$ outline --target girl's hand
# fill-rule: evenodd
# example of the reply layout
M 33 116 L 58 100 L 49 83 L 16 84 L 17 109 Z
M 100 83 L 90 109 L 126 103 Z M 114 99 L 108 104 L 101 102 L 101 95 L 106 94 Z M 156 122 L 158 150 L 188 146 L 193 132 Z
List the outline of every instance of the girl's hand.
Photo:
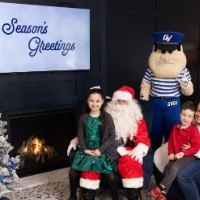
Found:
M 93 151 L 94 155 L 96 156 L 100 156 L 101 154 L 101 152 L 97 149 Z
M 170 154 L 169 156 L 168 154 L 168 159 L 171 160 L 175 160 L 175 155 L 174 154 Z
M 187 143 L 189 144 L 183 144 L 181 148 L 181 150 L 184 150 L 182 151 L 189 149 L 191 147 L 191 143 Z
M 179 159 L 183 158 L 184 154 L 183 152 L 178 152 L 180 153 L 175 154 L 175 159 Z
M 84 152 L 85 154 L 95 156 L 95 154 L 93 150 L 85 150 Z

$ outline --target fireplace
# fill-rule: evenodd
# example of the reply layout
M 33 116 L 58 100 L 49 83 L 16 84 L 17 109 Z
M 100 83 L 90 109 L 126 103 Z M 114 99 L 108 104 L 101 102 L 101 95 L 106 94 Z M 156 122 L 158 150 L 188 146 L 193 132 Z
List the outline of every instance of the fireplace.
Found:
M 66 153 L 67 147 L 71 139 L 74 137 L 75 133 L 76 120 L 75 116 L 75 106 L 71 105 L 69 106 L 64 106 L 43 108 L 37 109 L 21 110 L 9 112 L 6 113 L 6 119 L 8 123 L 8 135 L 9 141 L 14 148 L 11 152 L 10 156 L 20 155 L 21 159 L 19 168 L 16 173 L 21 177 L 47 171 L 69 166 L 69 162 Z

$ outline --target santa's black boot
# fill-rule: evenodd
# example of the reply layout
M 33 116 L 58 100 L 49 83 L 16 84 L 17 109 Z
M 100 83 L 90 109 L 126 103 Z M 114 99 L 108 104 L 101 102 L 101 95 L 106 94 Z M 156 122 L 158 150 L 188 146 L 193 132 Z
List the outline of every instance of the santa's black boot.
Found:
M 95 194 L 95 190 L 94 190 L 83 188 L 83 200 L 92 200 L 96 199 L 94 198 Z
M 139 194 L 138 189 L 130 188 L 126 188 L 126 196 L 128 200 L 138 200 L 139 198 Z
M 70 197 L 69 200 L 77 200 L 77 197 Z

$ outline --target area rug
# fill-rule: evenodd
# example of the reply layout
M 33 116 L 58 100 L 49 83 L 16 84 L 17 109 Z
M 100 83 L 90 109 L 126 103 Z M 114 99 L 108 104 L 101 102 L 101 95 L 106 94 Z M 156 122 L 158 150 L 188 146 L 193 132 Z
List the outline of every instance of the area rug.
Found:
M 69 168 L 61 168 L 63 169 L 56 170 L 49 172 L 39 174 L 32 176 L 21 178 L 20 177 L 19 184 L 10 191 L 6 190 L 1 193 L 1 195 L 10 199 L 11 200 L 39 200 L 37 199 L 44 200 L 68 200 L 69 198 L 69 181 L 68 174 Z M 100 189 L 102 190 L 97 190 L 96 196 L 95 200 L 111 200 L 110 196 L 109 191 Z M 150 200 L 151 198 L 147 196 L 147 191 L 154 187 L 155 183 L 153 178 L 152 176 L 152 180 L 149 186 L 148 190 L 144 190 L 145 196 L 145 200 Z M 126 200 L 125 194 L 125 190 L 119 190 L 119 200 Z

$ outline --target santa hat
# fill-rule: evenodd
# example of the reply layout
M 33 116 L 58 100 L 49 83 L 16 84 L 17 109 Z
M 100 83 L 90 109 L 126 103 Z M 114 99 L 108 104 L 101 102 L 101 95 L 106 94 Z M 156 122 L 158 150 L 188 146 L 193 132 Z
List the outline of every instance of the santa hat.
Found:
M 127 86 L 124 86 L 118 89 L 118 90 L 113 93 L 112 101 L 113 100 L 124 100 L 126 101 L 135 99 L 134 98 L 134 91 L 131 87 Z

